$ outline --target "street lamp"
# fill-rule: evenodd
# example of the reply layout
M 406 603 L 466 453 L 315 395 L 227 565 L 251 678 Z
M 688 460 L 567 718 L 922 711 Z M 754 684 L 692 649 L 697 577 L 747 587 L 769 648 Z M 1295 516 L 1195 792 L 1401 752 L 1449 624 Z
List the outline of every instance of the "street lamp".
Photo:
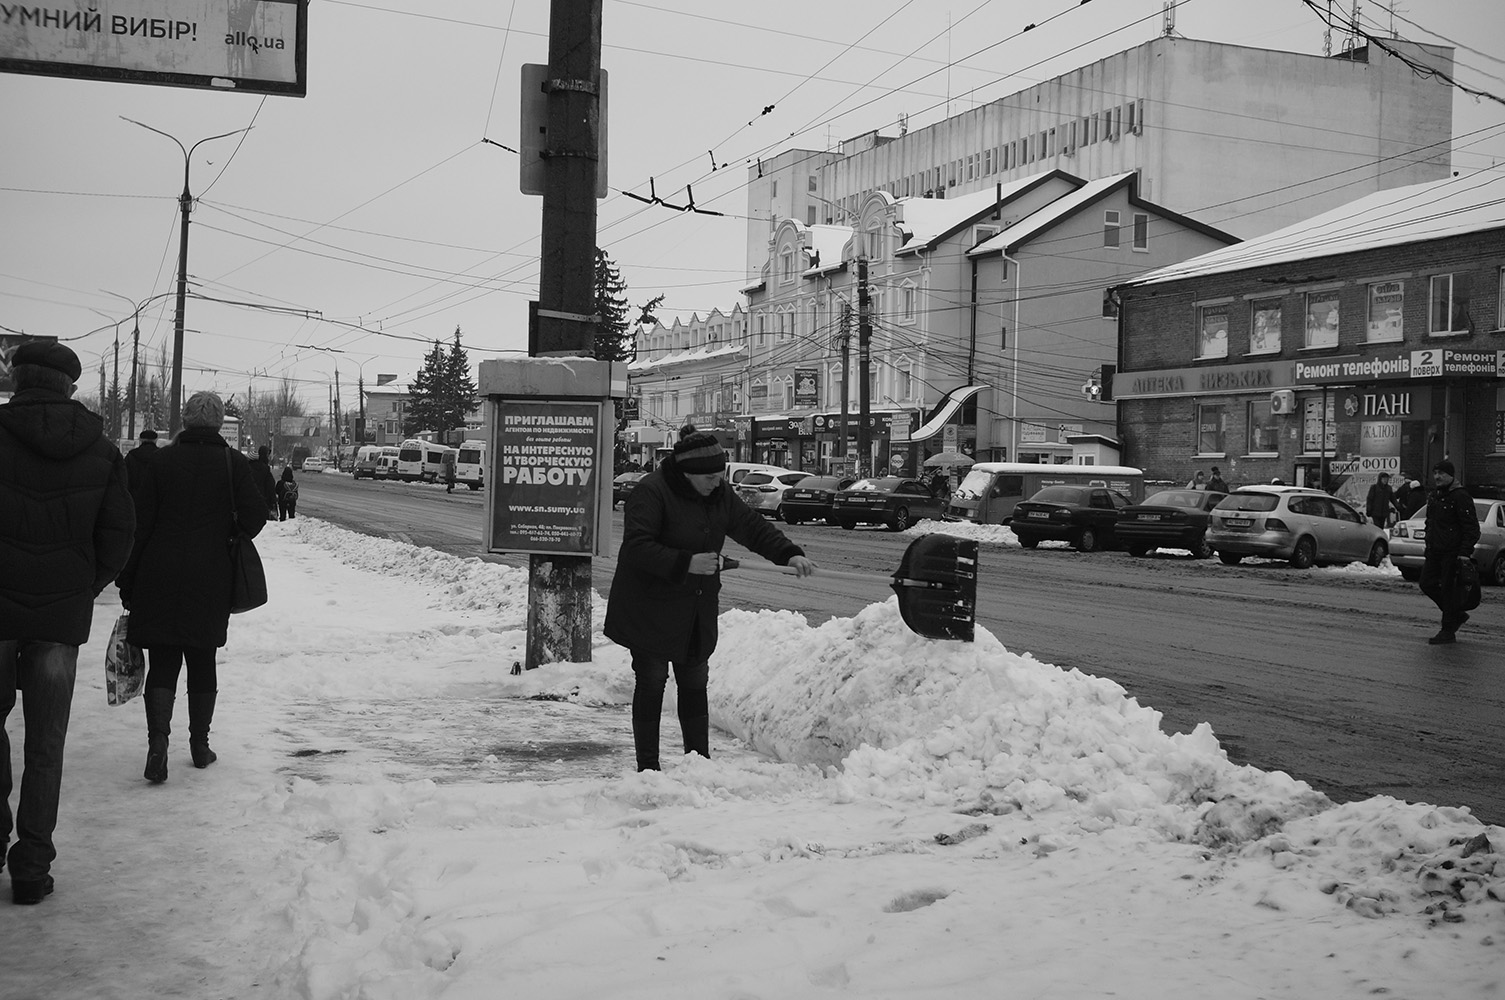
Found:
M 359 419 L 352 437 L 352 447 L 356 453 L 365 442 L 366 406 L 364 387 L 364 375 L 363 368 L 365 361 L 357 360 L 358 372 Z M 309 344 L 293 345 L 299 348 L 349 356 L 354 361 L 356 357 L 341 349 Z M 338 362 L 336 362 L 336 372 L 335 381 L 338 386 Z M 336 452 L 337 464 L 340 453 L 337 446 Z M 374 360 L 375 356 L 367 356 L 365 360 Z
M 124 120 L 170 139 L 178 146 L 184 157 L 184 185 L 179 200 L 181 222 L 173 356 L 172 391 L 169 419 L 169 434 L 175 437 L 181 424 L 182 376 L 185 302 L 186 298 L 189 221 L 193 201 L 189 186 L 189 172 L 192 152 L 203 143 L 239 134 L 248 131 L 248 127 L 198 140 L 190 147 L 185 148 L 177 138 L 165 132 L 135 120 L 120 116 Z

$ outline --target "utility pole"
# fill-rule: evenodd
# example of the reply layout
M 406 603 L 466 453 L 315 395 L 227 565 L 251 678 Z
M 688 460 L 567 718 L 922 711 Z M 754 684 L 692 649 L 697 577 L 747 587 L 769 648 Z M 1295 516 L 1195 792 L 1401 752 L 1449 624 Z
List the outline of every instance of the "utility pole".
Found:
M 341 404 L 340 393 L 339 372 L 336 364 L 334 375 L 334 400 L 333 404 L 335 415 L 332 421 L 334 425 L 336 469 L 339 470 L 344 435 L 342 431 L 344 416 Z
M 842 377 L 841 392 L 841 410 L 838 440 L 838 452 L 841 462 L 845 464 L 848 447 L 848 416 L 850 401 L 850 365 L 851 305 L 843 301 L 840 326 L 841 364 Z
M 870 360 L 871 322 L 868 280 L 868 259 L 864 256 L 858 258 L 859 344 L 859 423 L 857 435 L 860 475 L 871 475 L 870 406 Z
M 176 137 L 138 121 L 120 116 L 125 120 L 170 139 L 179 147 L 184 159 L 184 185 L 179 198 L 180 224 L 180 239 L 174 332 L 174 347 L 172 377 L 172 395 L 169 414 L 169 434 L 175 437 L 181 425 L 182 372 L 187 275 L 189 220 L 193 202 L 189 182 L 191 156 L 197 145 L 246 132 L 247 128 L 201 139 L 186 149 Z
M 113 352 L 113 362 L 114 368 L 111 387 L 110 406 L 109 410 L 111 435 L 118 442 L 120 435 L 120 419 L 119 369 L 120 365 L 119 353 L 120 349 L 118 330 L 117 326 Z
M 533 356 L 590 356 L 597 328 L 595 314 L 595 267 L 600 111 L 602 0 L 551 0 L 549 57 L 545 88 L 547 96 L 547 147 L 545 151 L 537 336 Z M 529 669 L 562 659 L 580 663 L 591 661 L 591 556 L 531 553 L 529 557 L 529 595 L 524 666 Z

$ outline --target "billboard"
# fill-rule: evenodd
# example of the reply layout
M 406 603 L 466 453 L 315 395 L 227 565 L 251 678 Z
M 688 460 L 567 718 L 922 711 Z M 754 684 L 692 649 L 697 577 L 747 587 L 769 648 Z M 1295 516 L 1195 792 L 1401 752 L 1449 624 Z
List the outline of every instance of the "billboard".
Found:
M 48 5 L 6 4 L 0 7 L 0 71 L 196 88 L 243 91 L 301 97 L 306 95 L 307 0 L 93 0 L 78 2 Z
M 280 434 L 286 437 L 323 438 L 327 436 L 324 421 L 324 415 L 310 415 L 308 416 L 285 416 L 280 419 Z
M 606 419 L 598 402 L 522 401 L 505 399 L 497 403 L 490 482 L 490 519 L 488 545 L 489 551 L 590 555 L 596 542 L 596 524 L 602 487 L 599 476 L 601 456 L 611 454 L 601 446 Z

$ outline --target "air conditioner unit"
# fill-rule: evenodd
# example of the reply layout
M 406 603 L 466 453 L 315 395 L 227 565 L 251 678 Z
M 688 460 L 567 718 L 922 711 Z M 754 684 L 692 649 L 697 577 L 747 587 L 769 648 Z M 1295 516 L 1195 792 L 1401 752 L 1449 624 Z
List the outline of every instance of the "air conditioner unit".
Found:
M 1270 410 L 1273 415 L 1293 414 L 1296 409 L 1296 396 L 1293 390 L 1285 389 L 1272 392 L 1270 398 Z

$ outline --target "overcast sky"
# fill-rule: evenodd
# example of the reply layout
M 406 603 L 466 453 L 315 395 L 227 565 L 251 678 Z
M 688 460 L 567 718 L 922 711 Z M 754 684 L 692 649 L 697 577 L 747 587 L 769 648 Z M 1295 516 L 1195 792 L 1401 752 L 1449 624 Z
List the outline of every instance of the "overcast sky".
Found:
M 119 320 L 126 371 L 133 304 L 148 299 L 139 327 L 144 357 L 171 343 L 183 156 L 169 139 L 122 120 L 123 115 L 192 143 L 253 124 L 250 133 L 203 144 L 191 160 L 190 190 L 200 200 L 192 219 L 188 272 L 202 294 L 290 312 L 188 300 L 184 392 L 268 390 L 278 376 L 302 380 L 304 397 L 321 409 L 337 365 L 343 385 L 384 372 L 410 378 L 430 341 L 461 329 L 473 363 L 525 350 L 527 301 L 536 297 L 541 199 L 518 193 L 518 156 L 486 141 L 517 147 L 520 66 L 547 62 L 547 2 L 440 0 L 420 5 L 312 0 L 309 17 L 308 96 L 302 99 L 0 74 L 0 326 L 11 332 L 60 336 L 77 348 L 94 387 L 100 358 L 111 355 Z M 873 129 L 892 131 L 902 113 L 913 129 L 1144 42 L 1162 31 L 1161 0 L 1061 0 L 1030 5 L 972 0 L 946 8 L 929 0 L 719 2 L 604 0 L 603 65 L 609 72 L 610 195 L 599 203 L 599 242 L 621 266 L 634 305 L 665 293 L 664 318 L 737 305 L 744 274 L 746 165 L 790 147 L 819 148 Z M 1498 0 L 1439 0 L 1395 13 L 1400 36 L 1457 45 L 1457 81 L 1473 89 L 1505 96 L 1505 68 L 1495 43 L 1505 36 L 1505 10 Z M 1176 31 L 1185 37 L 1320 54 L 1325 27 L 1301 0 L 1186 0 L 1177 11 Z M 1505 168 L 1505 103 L 1457 94 L 1454 169 Z M 623 190 L 647 194 L 649 176 L 671 201 L 693 183 L 696 203 L 726 216 L 682 215 L 622 197 Z M 1370 30 L 1389 32 L 1389 10 L 1366 2 L 1362 14 Z

